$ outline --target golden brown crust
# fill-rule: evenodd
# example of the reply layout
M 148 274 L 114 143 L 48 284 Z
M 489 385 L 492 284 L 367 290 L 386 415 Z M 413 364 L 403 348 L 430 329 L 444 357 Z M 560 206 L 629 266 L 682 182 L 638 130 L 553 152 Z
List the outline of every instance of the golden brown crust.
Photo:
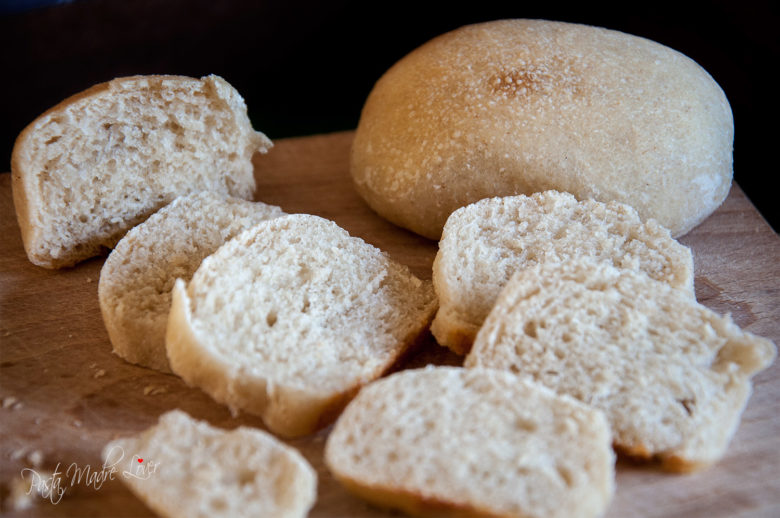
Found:
M 465 355 L 469 353 L 479 330 L 479 326 L 474 326 L 450 316 L 445 312 L 439 309 L 431 326 L 431 331 L 439 344 L 447 347 L 455 353 L 459 355 Z
M 670 472 L 684 474 L 691 473 L 702 470 L 711 465 L 711 463 L 705 462 L 694 462 L 687 460 L 675 455 L 671 455 L 669 456 L 662 456 L 660 460 L 662 465 L 663 469 Z
M 670 473 L 687 474 L 702 470 L 710 466 L 712 462 L 697 461 L 693 461 L 674 454 L 668 454 L 662 453 L 654 454 L 648 450 L 646 446 L 641 444 L 633 445 L 628 445 L 612 444 L 619 457 L 632 463 L 641 464 L 658 467 Z

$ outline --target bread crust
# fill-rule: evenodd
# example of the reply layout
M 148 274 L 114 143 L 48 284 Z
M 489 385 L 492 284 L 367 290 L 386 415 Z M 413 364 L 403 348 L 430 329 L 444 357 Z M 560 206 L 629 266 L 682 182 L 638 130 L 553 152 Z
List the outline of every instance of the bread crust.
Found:
M 149 326 L 132 320 L 116 318 L 108 304 L 104 303 L 103 298 L 99 292 L 101 314 L 114 352 L 127 361 L 165 373 L 171 373 L 171 369 L 165 361 L 152 354 L 152 338 L 149 333 Z M 156 324 L 165 329 L 164 323 L 160 322 Z
M 428 497 L 418 492 L 405 491 L 395 488 L 376 485 L 369 485 L 346 476 L 333 468 L 331 471 L 336 479 L 350 492 L 358 497 L 381 507 L 401 510 L 411 515 L 426 518 L 523 518 L 529 515 L 503 514 L 498 514 L 486 509 Z
M 730 106 L 721 89 L 703 69 L 682 54 L 649 40 L 601 28 L 539 20 L 502 20 L 463 27 L 431 40 L 401 59 L 379 79 L 364 105 L 352 148 L 350 169 L 357 191 L 381 217 L 429 238 L 437 240 L 448 215 L 457 208 L 486 197 L 525 194 L 551 189 L 570 192 L 579 199 L 614 200 L 632 205 L 644 219 L 656 219 L 677 237 L 689 231 L 720 205 L 729 191 L 732 177 L 733 123 Z
M 431 331 L 439 344 L 444 345 L 456 354 L 464 356 L 469 353 L 479 331 L 480 325 L 475 325 L 457 317 L 455 313 L 444 308 L 439 308 L 431 325 Z

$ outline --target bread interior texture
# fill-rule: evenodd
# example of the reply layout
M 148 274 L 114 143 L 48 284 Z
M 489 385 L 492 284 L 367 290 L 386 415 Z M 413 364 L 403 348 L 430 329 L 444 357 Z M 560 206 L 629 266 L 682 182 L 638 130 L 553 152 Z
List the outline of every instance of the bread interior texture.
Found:
M 224 81 L 210 77 L 201 81 L 185 78 L 138 81 L 139 84 L 119 85 L 111 95 L 94 95 L 84 100 L 71 103 L 41 119 L 23 157 L 28 174 L 33 174 L 40 209 L 33 215 L 41 220 L 29 222 L 43 232 L 38 247 L 49 250 L 53 257 L 68 254 L 68 246 L 74 242 L 76 247 L 112 246 L 122 233 L 180 194 L 192 191 L 196 187 L 250 199 L 254 190 L 250 158 L 262 138 L 248 127 L 248 119 L 239 117 L 236 108 L 245 108 L 241 99 Z

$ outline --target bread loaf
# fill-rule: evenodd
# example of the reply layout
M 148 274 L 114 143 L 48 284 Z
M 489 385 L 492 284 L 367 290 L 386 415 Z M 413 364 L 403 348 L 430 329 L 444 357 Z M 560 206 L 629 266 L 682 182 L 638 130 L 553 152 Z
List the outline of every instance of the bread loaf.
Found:
M 635 207 L 643 220 L 655 219 L 676 237 L 689 231 L 720 205 L 728 193 L 732 178 L 733 121 L 730 106 L 722 90 L 709 74 L 688 57 L 653 41 L 611 30 L 575 24 L 537 20 L 503 20 L 466 26 L 433 39 L 399 61 L 378 80 L 365 103 L 352 147 L 351 173 L 359 193 L 378 214 L 401 226 L 437 240 L 449 214 L 458 208 L 486 197 L 526 194 L 552 189 L 573 193 L 578 199 L 615 200 Z
M 233 87 L 216 75 L 199 79 L 176 76 L 135 76 L 117 79 L 98 85 L 65 100 L 36 119 L 18 137 L 12 155 L 12 182 L 14 202 L 26 252 L 32 263 L 49 268 L 70 266 L 114 246 L 125 232 L 179 195 L 207 190 L 251 200 L 255 186 L 251 158 L 255 151 L 265 152 L 273 145 L 266 136 L 253 130 L 243 100 Z
M 547 261 L 563 261 L 573 257 L 588 256 L 607 261 L 619 267 L 640 270 L 693 296 L 693 258 L 690 250 L 670 237 L 669 232 L 654 221 L 642 222 L 631 207 L 615 202 L 604 203 L 588 200 L 578 202 L 571 194 L 547 191 L 531 195 L 485 199 L 457 210 L 448 218 L 433 266 L 433 280 L 440 306 L 431 329 L 439 343 L 460 354 L 467 353 L 479 329 L 492 307 L 500 291 L 514 272 Z
M 203 261 L 189 283 L 176 280 L 165 342 L 171 369 L 188 383 L 199 387 L 218 401 L 233 408 L 261 416 L 268 427 L 276 433 L 291 436 L 307 434 L 331 422 L 361 386 L 382 375 L 427 331 L 437 305 L 430 281 L 425 282 L 369 244 L 350 235 L 331 221 L 311 215 L 290 215 L 262 222 L 232 239 Z
M 102 315 L 115 353 L 127 361 L 164 372 L 170 372 L 165 347 L 165 335 L 171 303 L 171 290 L 177 277 L 188 282 L 204 258 L 242 231 L 264 220 L 284 215 L 280 208 L 205 191 L 180 197 L 131 230 L 122 238 L 106 260 L 101 270 L 98 292 Z
M 616 448 L 631 456 L 660 460 L 664 468 L 674 471 L 690 471 L 705 467 L 722 458 L 751 392 L 751 377 L 771 364 L 777 352 L 772 342 L 739 329 L 728 316 L 722 317 L 694 301 L 690 296 L 642 273 L 582 258 L 563 263 L 545 263 L 517 272 L 502 292 L 480 332 L 464 365 L 471 368 L 503 368 L 605 411 L 609 419 Z
M 219 516 L 249 517 L 304 518 L 315 502 L 317 491 L 317 477 L 314 470 L 298 451 L 260 430 L 242 427 L 229 431 L 215 428 L 204 422 L 195 420 L 179 409 L 163 414 L 156 425 L 135 436 L 118 439 L 107 444 L 103 450 L 104 466 L 116 469 L 116 476 L 155 513 L 167 518 L 211 518 Z
M 326 443 L 325 460 L 331 472 L 346 488 L 379 505 L 394 507 L 418 516 L 521 517 L 572 518 L 602 516 L 612 496 L 614 483 L 614 456 L 611 449 L 609 428 L 602 413 L 506 372 L 486 370 L 440 367 L 400 372 L 366 386 L 349 405 L 337 422 Z

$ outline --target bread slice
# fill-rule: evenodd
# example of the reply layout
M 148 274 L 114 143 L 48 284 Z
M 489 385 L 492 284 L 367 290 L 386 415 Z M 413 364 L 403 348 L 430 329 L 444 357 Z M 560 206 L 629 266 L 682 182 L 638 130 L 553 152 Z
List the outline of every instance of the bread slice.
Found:
M 325 449 L 325 462 L 332 473 L 345 487 L 371 502 L 423 516 L 556 517 L 575 518 L 601 516 L 611 500 L 614 489 L 614 456 L 610 444 L 610 432 L 604 415 L 599 411 L 506 372 L 483 369 L 470 370 L 453 367 L 429 367 L 424 369 L 402 371 L 365 387 L 347 407 L 328 438 Z
M 166 339 L 167 352 L 172 370 L 190 384 L 197 386 L 235 411 L 242 410 L 261 416 L 271 431 L 288 436 L 305 435 L 329 423 L 362 385 L 382 375 L 427 330 L 437 305 L 430 281 L 422 281 L 374 247 L 352 236 L 332 222 L 312 215 L 291 215 L 263 222 L 239 235 L 205 259 L 187 286 L 183 280 L 176 280 Z
M 262 221 L 285 214 L 280 208 L 262 203 L 255 203 L 205 191 L 180 197 L 131 230 L 122 238 L 106 260 L 101 270 L 98 292 L 102 315 L 115 353 L 127 361 L 164 372 L 170 372 L 165 347 L 165 335 L 171 303 L 171 290 L 176 277 L 189 281 L 203 259 L 236 235 Z
M 298 451 L 261 430 L 243 427 L 228 431 L 212 427 L 208 423 L 196 420 L 180 410 L 174 410 L 162 415 L 156 425 L 136 436 L 114 440 L 105 446 L 102 454 L 106 469 L 116 468 L 116 476 L 155 513 L 168 518 L 211 518 L 216 516 L 297 518 L 305 517 L 316 500 L 317 478 L 315 471 Z
M 252 129 L 243 100 L 236 90 L 221 78 L 212 75 L 199 79 L 177 76 L 138 76 L 122 78 L 100 84 L 67 99 L 38 117 L 18 137 L 12 155 L 12 182 L 14 202 L 26 252 L 32 263 L 49 268 L 66 267 L 98 254 L 106 247 L 111 248 L 126 231 L 178 196 L 202 190 L 209 190 L 251 200 L 255 188 L 251 158 L 255 151 L 266 152 L 272 145 L 268 138 Z
M 492 307 L 501 289 L 515 271 L 548 261 L 560 261 L 572 257 L 585 255 L 612 262 L 616 266 L 644 271 L 652 277 L 693 295 L 693 263 L 691 251 L 670 237 L 669 232 L 654 221 L 642 222 L 631 207 L 617 202 L 603 203 L 591 200 L 578 201 L 570 194 L 552 190 L 532 195 L 485 199 L 455 211 L 447 220 L 433 267 L 433 281 L 440 306 L 431 329 L 438 342 L 460 354 L 468 352 L 479 329 Z
M 657 459 L 670 471 L 690 471 L 708 466 L 721 458 L 738 425 L 741 414 L 751 392 L 751 377 L 771 364 L 777 352 L 773 342 L 740 330 L 728 316 L 722 317 L 696 302 L 686 293 L 635 271 L 621 269 L 582 258 L 563 263 L 545 263 L 517 273 L 503 291 L 478 335 L 464 366 L 506 369 L 605 411 L 611 424 L 616 448 L 632 456 Z

